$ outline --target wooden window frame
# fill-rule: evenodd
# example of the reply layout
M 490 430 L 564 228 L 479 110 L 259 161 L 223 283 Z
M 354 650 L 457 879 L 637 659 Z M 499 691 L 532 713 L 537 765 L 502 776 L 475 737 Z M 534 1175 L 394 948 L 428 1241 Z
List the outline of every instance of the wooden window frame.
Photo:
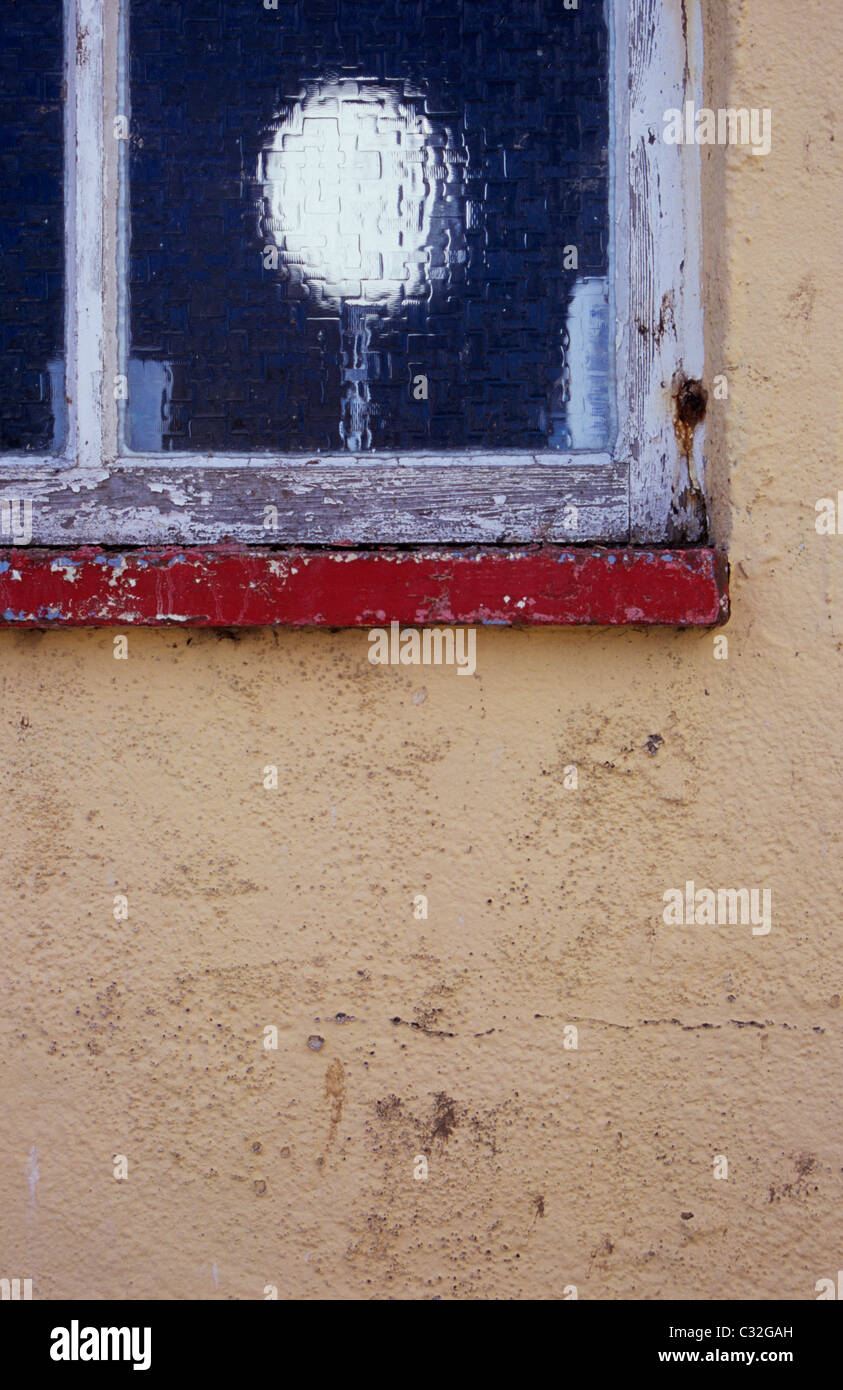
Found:
M 229 563 L 234 545 L 253 563 L 261 553 L 281 564 L 278 549 L 349 559 L 349 552 L 371 547 L 445 557 L 472 554 L 478 590 L 473 610 L 483 611 L 484 556 L 582 553 L 579 547 L 597 547 L 610 588 L 635 567 L 617 562 L 625 547 L 671 547 L 656 565 L 665 576 L 679 553 L 702 555 L 710 589 L 706 601 L 686 613 L 662 596 L 649 617 L 616 617 L 614 621 L 722 622 L 728 610 L 725 564 L 705 547 L 704 420 L 691 432 L 676 429 L 680 385 L 703 377 L 699 148 L 666 144 L 662 137 L 664 111 L 701 98 L 702 52 L 701 0 L 615 0 L 611 7 L 611 266 L 618 432 L 612 453 L 506 452 L 311 455 L 131 453 L 121 447 L 122 421 L 113 383 L 126 374 L 126 294 L 118 290 L 125 267 L 126 142 L 113 137 L 114 117 L 128 116 L 123 7 L 114 0 L 66 0 L 66 346 L 68 413 L 67 445 L 62 455 L 0 457 L 3 496 L 32 499 L 32 551 L 26 574 L 36 572 L 36 549 L 52 574 L 57 547 L 90 557 L 90 546 L 169 553 L 166 547 L 221 547 Z M 7 576 L 17 569 L 10 561 L 0 576 L 0 622 L 32 620 L 35 609 Z M 491 622 L 592 621 L 586 597 L 578 616 L 530 618 L 543 607 L 530 594 L 519 609 L 490 605 Z M 68 609 L 47 602 L 40 607 L 46 621 L 74 621 Z M 146 621 L 202 621 L 201 616 L 157 612 Z M 277 509 L 277 530 L 265 529 L 268 506 Z M 302 617 L 312 611 L 302 593 Z M 223 610 L 206 601 L 203 612 Z

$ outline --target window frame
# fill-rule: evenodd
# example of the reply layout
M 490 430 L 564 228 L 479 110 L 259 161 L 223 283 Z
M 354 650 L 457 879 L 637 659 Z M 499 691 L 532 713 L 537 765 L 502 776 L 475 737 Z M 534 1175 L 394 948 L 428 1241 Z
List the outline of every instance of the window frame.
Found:
M 706 546 L 704 420 L 690 433 L 676 428 L 680 386 L 702 378 L 704 354 L 701 291 L 700 148 L 667 144 L 661 136 L 665 110 L 702 102 L 702 0 L 611 0 L 612 173 L 610 189 L 618 434 L 612 453 L 450 453 L 398 455 L 141 454 L 121 452 L 115 380 L 126 373 L 117 268 L 127 255 L 121 240 L 120 199 L 125 196 L 126 143 L 112 136 L 115 115 L 132 116 L 122 98 L 120 7 L 112 0 L 65 0 L 65 142 L 67 435 L 62 454 L 0 454 L 0 496 L 32 501 L 31 548 L 0 551 L 0 626 L 149 624 L 351 626 L 394 620 L 410 623 L 717 625 L 729 619 L 727 557 Z M 263 524 L 269 505 L 279 511 L 276 531 Z M 334 561 L 346 565 L 338 587 Z
M 126 142 L 112 137 L 114 116 L 132 116 L 121 96 L 120 21 L 128 7 L 101 0 L 66 0 L 67 54 L 66 172 L 67 244 L 66 290 L 68 429 L 64 455 L 2 455 L 4 489 L 33 498 L 33 540 L 35 544 L 204 545 L 233 540 L 248 545 L 691 544 L 704 539 L 704 505 L 695 465 L 682 453 L 674 425 L 676 381 L 703 375 L 703 343 L 700 289 L 700 151 L 696 145 L 667 145 L 660 136 L 663 111 L 700 98 L 702 50 L 699 0 L 617 0 L 611 5 L 612 139 L 616 152 L 611 183 L 618 434 L 611 453 L 466 451 L 359 455 L 134 453 L 119 448 L 120 421 L 113 383 L 128 371 L 117 327 L 121 309 L 117 266 L 126 262 L 118 213 L 126 196 Z M 277 530 L 265 525 L 267 506 L 278 508 Z M 702 459 L 703 424 L 694 437 L 695 454 Z

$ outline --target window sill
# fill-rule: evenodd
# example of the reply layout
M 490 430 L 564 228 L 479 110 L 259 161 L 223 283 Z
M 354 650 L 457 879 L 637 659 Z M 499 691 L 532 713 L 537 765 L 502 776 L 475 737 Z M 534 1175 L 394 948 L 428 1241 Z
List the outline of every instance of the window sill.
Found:
M 219 626 L 372 627 L 395 620 L 405 625 L 563 626 L 568 625 L 643 625 L 716 626 L 728 620 L 728 562 L 723 552 L 701 547 L 686 549 L 580 548 L 549 546 L 494 549 L 487 547 L 358 550 L 274 549 L 226 545 L 217 547 L 110 549 L 87 547 L 70 550 L 24 548 L 0 550 L 0 626 L 30 628 L 145 625 Z

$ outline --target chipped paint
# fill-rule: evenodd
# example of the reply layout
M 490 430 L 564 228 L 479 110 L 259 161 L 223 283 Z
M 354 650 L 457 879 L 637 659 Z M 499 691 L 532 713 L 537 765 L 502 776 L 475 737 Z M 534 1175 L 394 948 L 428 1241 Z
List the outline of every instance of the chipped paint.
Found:
M 59 573 L 63 575 L 64 579 L 70 582 L 75 582 L 79 577 L 79 573 L 77 567 L 78 562 L 66 557 L 61 557 L 53 562 L 50 567 L 52 573 Z
M 281 552 L 232 545 L 186 551 L 178 548 L 109 552 L 86 547 L 65 556 L 38 549 L 11 551 L 0 557 L 0 602 L 11 599 L 11 562 L 18 577 L 14 607 L 6 606 L 2 621 L 7 625 L 38 627 L 55 623 L 89 626 L 121 624 L 248 627 L 269 625 L 355 627 L 395 620 L 409 624 L 559 625 L 635 623 L 710 626 L 728 618 L 728 568 L 724 555 L 706 548 L 662 552 L 653 550 L 528 547 L 519 550 L 467 549 Z M 338 586 L 333 569 L 339 563 L 351 571 Z

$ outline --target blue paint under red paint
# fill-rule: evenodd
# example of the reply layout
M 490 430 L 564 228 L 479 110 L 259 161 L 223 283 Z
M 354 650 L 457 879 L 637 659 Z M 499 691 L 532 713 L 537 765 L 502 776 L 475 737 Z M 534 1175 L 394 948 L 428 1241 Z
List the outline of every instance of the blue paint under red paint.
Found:
M 481 547 L 366 551 L 249 548 L 231 545 L 190 549 L 169 548 L 113 550 L 86 547 L 68 552 L 30 548 L 0 551 L 0 626 L 17 627 L 162 625 L 213 626 L 368 627 L 395 620 L 407 625 L 645 625 L 714 626 L 728 619 L 728 563 L 723 553 L 707 548 L 661 550 L 542 547 L 511 549 Z

